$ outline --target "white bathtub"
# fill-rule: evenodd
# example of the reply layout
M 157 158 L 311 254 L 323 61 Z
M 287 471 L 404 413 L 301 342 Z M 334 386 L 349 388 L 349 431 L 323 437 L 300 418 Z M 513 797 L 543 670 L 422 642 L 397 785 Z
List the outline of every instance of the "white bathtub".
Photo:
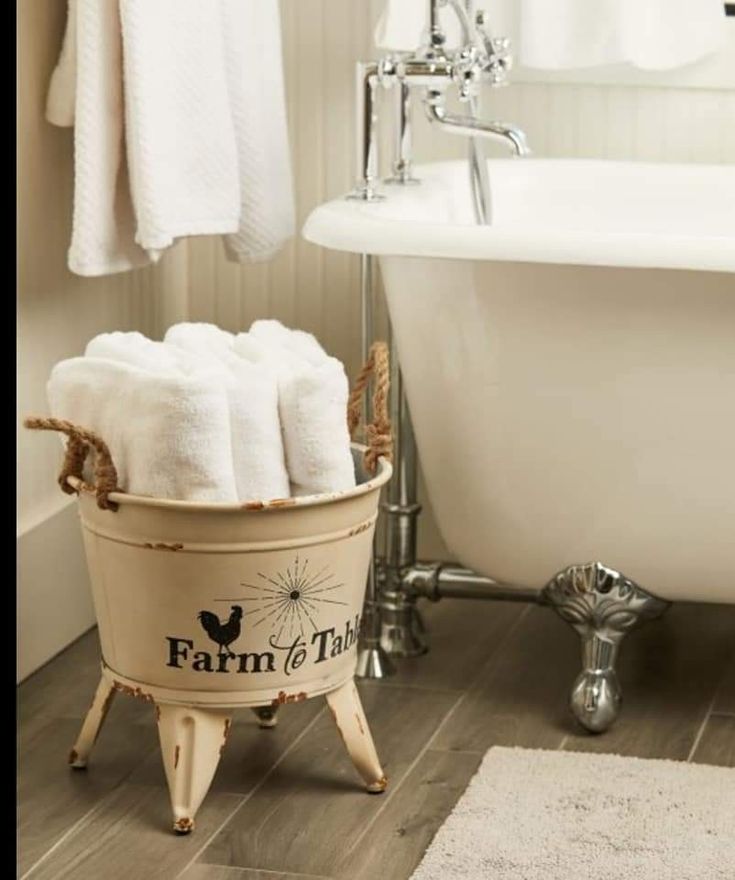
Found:
M 472 225 L 466 162 L 448 162 L 417 168 L 422 186 L 390 189 L 385 203 L 363 203 L 337 200 L 315 210 L 304 228 L 305 238 L 330 248 L 378 254 L 429 495 L 445 542 L 463 565 L 500 580 L 539 588 L 565 566 L 599 559 L 664 600 L 735 601 L 735 167 L 531 159 L 489 162 L 495 225 Z

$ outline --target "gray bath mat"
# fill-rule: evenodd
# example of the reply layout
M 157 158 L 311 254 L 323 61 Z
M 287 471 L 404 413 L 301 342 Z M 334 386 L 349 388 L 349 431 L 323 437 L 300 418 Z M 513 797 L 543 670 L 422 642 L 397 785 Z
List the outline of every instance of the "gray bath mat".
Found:
M 501 748 L 490 748 L 470 785 L 434 839 L 411 880 L 632 880 L 735 880 L 735 769 L 585 753 Z

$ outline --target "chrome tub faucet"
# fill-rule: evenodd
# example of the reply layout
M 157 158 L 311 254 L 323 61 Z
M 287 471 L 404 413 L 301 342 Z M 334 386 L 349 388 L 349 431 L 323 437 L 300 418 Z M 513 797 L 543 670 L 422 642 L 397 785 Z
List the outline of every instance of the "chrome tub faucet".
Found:
M 480 119 L 480 94 L 483 83 L 496 88 L 507 83 L 507 74 L 512 65 L 510 40 L 491 34 L 484 11 L 474 9 L 474 0 L 428 0 L 428 25 L 422 45 L 412 52 L 389 54 L 378 61 L 357 64 L 358 183 L 348 198 L 371 201 L 385 198 L 378 188 L 379 171 L 378 163 L 376 98 L 378 87 L 394 90 L 395 97 L 395 153 L 391 176 L 384 182 L 403 185 L 417 182 L 411 171 L 410 94 L 415 87 L 423 90 L 422 100 L 428 119 L 444 132 L 470 137 L 469 159 L 474 208 L 478 223 L 490 223 L 490 190 L 486 164 L 480 140 L 489 139 L 504 142 L 516 156 L 527 156 L 530 152 L 524 132 L 515 125 Z M 446 35 L 440 23 L 440 8 L 451 6 L 460 24 L 461 46 L 448 50 Z M 469 111 L 466 115 L 447 113 L 446 100 L 450 87 L 456 87 L 459 101 L 468 105 Z

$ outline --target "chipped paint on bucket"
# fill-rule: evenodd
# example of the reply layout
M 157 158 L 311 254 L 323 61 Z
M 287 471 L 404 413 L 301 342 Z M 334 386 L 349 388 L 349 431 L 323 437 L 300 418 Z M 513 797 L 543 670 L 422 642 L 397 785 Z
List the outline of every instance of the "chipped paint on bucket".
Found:
M 368 480 L 361 466 L 363 448 L 353 444 L 359 484 L 348 492 L 283 500 L 260 505 L 195 504 L 115 494 L 119 507 L 114 514 L 99 509 L 92 494 L 80 493 L 80 510 L 102 650 L 104 675 L 117 689 L 158 702 L 215 707 L 279 705 L 332 691 L 354 675 L 358 635 L 380 490 L 390 476 L 391 465 L 381 459 L 376 476 Z

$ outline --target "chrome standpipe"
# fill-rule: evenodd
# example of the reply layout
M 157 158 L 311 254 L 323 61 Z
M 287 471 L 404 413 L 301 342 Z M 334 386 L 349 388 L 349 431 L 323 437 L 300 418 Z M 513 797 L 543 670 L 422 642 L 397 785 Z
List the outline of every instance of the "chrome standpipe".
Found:
M 385 180 L 385 184 L 414 185 L 420 182 L 414 177 L 412 172 L 411 91 L 410 87 L 405 81 L 400 81 L 395 88 L 395 132 L 394 159 L 392 167 L 392 175 Z
M 379 82 L 379 66 L 376 62 L 364 63 L 358 62 L 356 66 L 357 161 L 358 181 L 355 188 L 348 194 L 346 198 L 367 201 L 383 200 L 384 196 L 376 188 L 378 177 L 378 152 L 376 95 Z
M 416 606 L 416 597 L 404 589 L 404 576 L 416 563 L 417 533 L 417 519 L 421 509 L 417 499 L 417 451 L 394 339 L 391 333 L 391 420 L 394 438 L 394 474 L 387 487 L 387 497 L 381 508 L 385 521 L 385 553 L 377 562 L 380 602 L 381 626 L 380 643 L 388 655 L 400 657 L 418 656 L 428 651 L 423 622 Z
M 371 679 L 381 679 L 395 673 L 395 668 L 381 646 L 381 598 L 376 576 L 376 548 L 374 539 L 372 556 L 370 562 L 358 649 L 356 677 Z M 361 254 L 360 259 L 361 297 L 361 356 L 363 364 L 367 361 L 373 338 L 373 260 L 370 254 Z M 363 399 L 363 423 L 368 424 L 371 419 L 371 396 L 368 392 Z

